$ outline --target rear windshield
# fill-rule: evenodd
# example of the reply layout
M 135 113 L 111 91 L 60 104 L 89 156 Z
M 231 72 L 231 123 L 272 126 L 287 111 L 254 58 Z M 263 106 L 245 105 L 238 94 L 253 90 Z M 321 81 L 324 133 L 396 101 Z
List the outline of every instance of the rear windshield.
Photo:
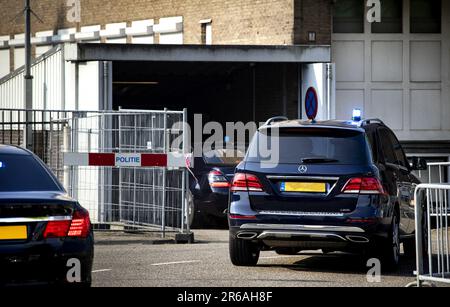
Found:
M 204 156 L 205 163 L 208 165 L 230 165 L 235 166 L 239 164 L 243 159 L 245 155 L 245 153 L 239 150 L 227 149 L 216 149 L 218 150 L 213 150 L 205 153 Z
M 251 162 L 264 162 L 290 164 L 310 163 L 333 164 L 367 164 L 370 159 L 370 155 L 367 145 L 365 134 L 359 131 L 340 129 L 311 129 L 303 128 L 301 129 L 281 129 L 277 133 L 273 133 L 269 130 L 264 130 L 257 132 L 250 146 L 247 154 L 246 161 Z
M 60 189 L 51 176 L 47 172 L 32 156 L 20 155 L 0 155 L 0 192 L 37 191 L 60 191 Z

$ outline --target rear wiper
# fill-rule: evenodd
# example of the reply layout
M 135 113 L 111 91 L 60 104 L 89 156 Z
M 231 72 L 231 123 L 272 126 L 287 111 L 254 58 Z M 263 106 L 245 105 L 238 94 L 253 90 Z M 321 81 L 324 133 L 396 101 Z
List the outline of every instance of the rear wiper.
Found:
M 335 163 L 340 161 L 335 159 L 321 158 L 304 158 L 300 160 L 302 161 L 300 162 L 305 163 L 313 164 L 316 163 Z

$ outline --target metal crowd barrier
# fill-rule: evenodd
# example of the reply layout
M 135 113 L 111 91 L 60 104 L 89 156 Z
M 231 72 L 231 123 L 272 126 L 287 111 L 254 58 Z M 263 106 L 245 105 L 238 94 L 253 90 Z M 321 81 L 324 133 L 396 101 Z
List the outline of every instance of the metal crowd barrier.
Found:
M 416 282 L 411 285 L 420 287 L 426 285 L 433 285 L 433 283 L 445 283 L 450 284 L 450 265 L 449 242 L 449 206 L 450 184 L 441 183 L 439 184 L 421 184 L 416 187 L 415 194 L 415 219 L 416 235 Z
M 187 111 L 153 110 L 88 111 L 32 110 L 32 122 L 24 122 L 27 110 L 9 109 L 0 109 L 0 144 L 23 146 L 26 126 L 31 126 L 34 146 L 33 150 L 49 167 L 64 185 L 69 194 L 79 201 L 90 213 L 92 221 L 101 229 L 139 229 L 158 232 L 190 233 L 189 224 L 189 197 L 188 172 L 186 167 L 188 135 L 186 131 Z M 89 154 L 96 158 L 93 163 L 89 158 Z

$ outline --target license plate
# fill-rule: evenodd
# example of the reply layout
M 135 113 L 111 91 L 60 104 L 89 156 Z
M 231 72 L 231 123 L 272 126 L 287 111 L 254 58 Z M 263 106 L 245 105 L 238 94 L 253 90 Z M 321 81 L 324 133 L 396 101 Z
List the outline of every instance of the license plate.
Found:
M 314 193 L 325 193 L 326 191 L 326 185 L 325 183 L 303 182 L 282 182 L 280 188 L 282 192 L 293 192 Z
M 27 238 L 27 226 L 0 226 L 0 240 L 26 240 Z

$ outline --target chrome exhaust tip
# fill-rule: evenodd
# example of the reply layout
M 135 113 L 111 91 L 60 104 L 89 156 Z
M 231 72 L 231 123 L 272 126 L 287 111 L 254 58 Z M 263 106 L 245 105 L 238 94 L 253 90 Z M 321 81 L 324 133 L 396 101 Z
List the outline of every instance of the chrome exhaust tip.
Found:
M 349 242 L 358 243 L 368 243 L 369 241 L 369 239 L 365 237 L 359 236 L 346 236 L 347 240 L 351 241 Z
M 257 237 L 257 233 L 251 232 L 242 232 L 237 234 L 237 238 L 247 240 L 251 240 Z

